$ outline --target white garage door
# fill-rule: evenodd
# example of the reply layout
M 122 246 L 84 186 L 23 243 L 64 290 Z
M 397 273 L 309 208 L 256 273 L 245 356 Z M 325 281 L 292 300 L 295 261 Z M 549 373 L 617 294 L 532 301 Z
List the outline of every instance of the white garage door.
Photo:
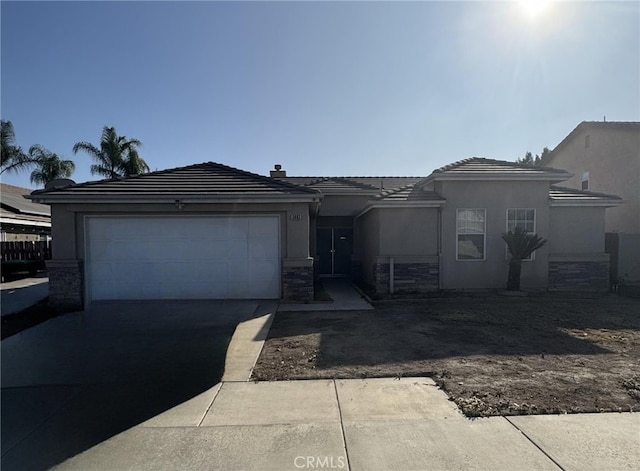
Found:
M 89 300 L 138 299 L 255 299 L 280 298 L 279 221 L 278 216 L 226 217 L 87 217 L 87 240 L 86 270 Z

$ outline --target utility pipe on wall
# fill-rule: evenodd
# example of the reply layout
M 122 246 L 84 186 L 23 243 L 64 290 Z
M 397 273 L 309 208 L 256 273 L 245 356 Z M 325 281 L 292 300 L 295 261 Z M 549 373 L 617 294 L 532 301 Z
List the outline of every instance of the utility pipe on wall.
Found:
M 394 294 L 394 258 L 390 256 L 389 263 L 389 290 L 390 294 Z

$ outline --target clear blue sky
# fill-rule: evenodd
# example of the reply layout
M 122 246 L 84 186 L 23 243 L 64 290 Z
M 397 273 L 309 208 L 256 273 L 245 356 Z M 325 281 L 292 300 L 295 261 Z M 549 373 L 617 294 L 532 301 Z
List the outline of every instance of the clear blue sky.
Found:
M 156 170 L 209 161 L 215 161 L 265 175 L 278 162 L 292 175 L 426 175 L 439 166 L 472 156 L 514 160 L 528 150 L 539 153 L 544 146 L 555 147 L 581 120 L 640 121 L 640 2 L 553 2 L 535 18 L 528 16 L 520 2 L 313 2 L 1 2 L 1 116 L 14 124 L 18 144 L 25 149 L 37 143 L 76 162 L 75 181 L 95 180 L 89 172 L 90 157 L 70 150 L 76 141 L 98 142 L 103 125 L 115 126 L 119 134 L 142 140 L 141 156 Z M 32 188 L 28 173 L 4 176 L 3 182 Z

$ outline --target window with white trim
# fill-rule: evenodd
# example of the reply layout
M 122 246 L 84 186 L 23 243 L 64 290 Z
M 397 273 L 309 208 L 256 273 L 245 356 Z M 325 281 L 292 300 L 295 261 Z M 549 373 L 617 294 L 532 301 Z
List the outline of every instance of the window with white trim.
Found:
M 456 226 L 457 248 L 456 259 L 462 261 L 485 260 L 486 232 L 486 209 L 457 209 Z
M 535 209 L 531 208 L 515 208 L 507 210 L 507 231 L 512 231 L 517 227 L 521 227 L 529 233 L 532 234 L 536 232 L 535 221 Z M 534 259 L 535 253 L 534 251 L 529 258 L 523 259 L 530 261 Z M 508 249 L 507 251 L 507 257 L 508 255 Z

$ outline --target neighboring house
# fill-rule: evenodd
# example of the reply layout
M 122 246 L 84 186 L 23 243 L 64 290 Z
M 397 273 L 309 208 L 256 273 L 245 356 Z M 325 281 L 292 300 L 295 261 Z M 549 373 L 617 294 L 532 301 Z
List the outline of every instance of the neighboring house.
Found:
M 614 255 L 614 277 L 621 276 L 640 285 L 640 122 L 590 122 L 584 121 L 568 134 L 543 161 L 543 165 L 566 170 L 574 175 L 563 184 L 568 187 L 620 195 L 624 203 L 607 211 L 605 228 L 607 233 L 617 233 L 610 238 Z
M 268 298 L 303 301 L 312 300 L 315 276 L 351 276 L 374 286 L 380 292 L 422 292 L 439 290 L 500 289 L 507 285 L 508 257 L 501 234 L 517 224 L 529 228 L 550 241 L 523 265 L 522 288 L 607 290 L 609 257 L 604 253 L 605 208 L 619 205 L 619 197 L 553 186 L 572 177 L 565 171 L 472 157 L 437 170 L 427 177 L 289 177 L 277 166 L 269 178 L 211 162 L 121 179 L 70 185 L 64 188 L 35 191 L 30 198 L 52 206 L 53 236 L 58 243 L 49 267 L 50 301 L 76 308 L 95 300 L 117 299 L 200 298 Z
M 33 202 L 23 196 L 28 195 L 34 190 L 0 183 L 0 241 L 34 241 L 45 240 L 50 236 L 51 227 L 50 206 Z

